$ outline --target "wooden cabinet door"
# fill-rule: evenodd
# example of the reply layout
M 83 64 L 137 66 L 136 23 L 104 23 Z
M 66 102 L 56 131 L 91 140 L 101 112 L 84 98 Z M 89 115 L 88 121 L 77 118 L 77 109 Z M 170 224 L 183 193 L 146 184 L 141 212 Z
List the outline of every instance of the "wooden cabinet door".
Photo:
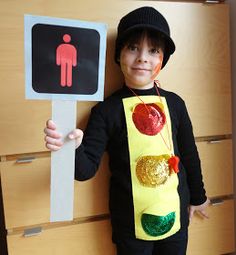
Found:
M 188 255 L 211 255 L 226 254 L 234 252 L 235 248 L 234 231 L 234 200 L 226 200 L 222 203 L 214 206 L 212 205 L 208 210 L 210 218 L 203 220 L 196 216 L 193 218 L 189 228 L 189 238 Z
M 8 241 L 8 250 L 10 255 L 27 255 L 31 254 L 38 255 L 54 255 L 52 254 L 61 255 L 69 254 L 72 255 L 79 255 L 77 254 L 86 255 L 105 255 L 103 254 L 115 255 L 115 249 L 113 244 L 111 240 L 111 229 L 109 220 L 87 223 L 70 225 L 62 227 L 47 229 L 43 230 L 42 233 L 37 236 L 28 237 L 24 237 L 23 233 L 8 235 L 7 239 Z
M 9 229 L 17 227 L 32 225 L 44 222 L 48 222 L 49 216 L 49 207 L 50 199 L 49 195 L 50 189 L 50 168 L 49 166 L 50 158 L 43 158 L 41 159 L 37 159 L 30 163 L 24 163 L 18 164 L 14 161 L 4 162 L 0 162 L 1 180 L 2 190 L 4 207 L 5 221 L 6 228 Z
M 0 1 L 0 31 L 3 39 L 0 48 L 1 53 L 0 66 L 1 87 L 0 102 L 0 155 L 18 154 L 44 151 L 43 131 L 46 121 L 51 115 L 51 106 L 49 102 L 29 101 L 24 100 L 24 33 L 23 14 L 29 14 L 103 22 L 108 24 L 108 32 L 106 64 L 105 95 L 107 96 L 123 85 L 120 69 L 113 61 L 116 26 L 123 15 L 138 7 L 149 5 L 157 8 L 168 20 L 171 30 L 171 35 L 176 45 L 176 51 L 158 78 L 161 82 L 163 88 L 177 93 L 185 99 L 193 124 L 195 136 L 209 136 L 227 134 L 231 134 L 231 98 L 230 75 L 229 26 L 229 9 L 227 4 L 213 5 L 207 5 L 188 3 L 176 3 L 153 1 L 131 1 L 103 0 L 99 1 L 99 9 L 95 6 L 93 0 L 83 1 L 72 0 L 68 2 L 55 0 L 47 1 L 14 1 Z M 27 164 L 17 164 L 13 161 L 1 162 L 0 165 L 6 223 L 6 228 L 10 229 L 49 222 L 50 180 L 50 158 L 41 158 Z M 115 253 L 110 238 L 110 226 L 108 222 L 94 222 L 86 224 L 72 225 L 65 227 L 48 229 L 39 236 L 24 238 L 16 232 L 8 236 L 9 255 L 34 254 L 93 254 L 98 255 L 106 253 L 111 255 Z M 230 252 L 234 250 L 233 213 L 233 201 L 226 201 L 222 205 L 210 208 L 211 216 L 209 221 L 203 222 L 195 218 L 190 227 L 190 236 L 189 255 L 210 255 L 209 249 L 212 255 Z M 75 182 L 75 195 L 74 214 L 75 218 L 108 213 L 107 199 L 109 174 L 106 164 L 106 159 L 100 170 L 94 179 L 83 183 Z M 221 170 L 224 165 L 224 161 L 215 161 L 212 157 L 220 157 L 231 152 L 227 141 L 224 146 L 208 145 L 215 148 L 210 150 L 207 144 L 198 145 L 203 164 L 203 173 L 209 195 L 216 196 L 232 192 L 232 186 L 230 170 L 231 159 L 227 161 L 229 167 L 224 168 L 227 173 L 227 177 Z M 81 101 L 78 105 L 78 127 L 85 127 L 90 108 L 95 103 Z
M 169 3 L 164 6 L 163 12 L 169 22 L 172 33 L 171 34 L 176 45 L 176 51 L 170 59 L 167 65 L 160 74 L 160 79 L 162 87 L 175 92 L 181 96 L 185 101 L 193 124 L 195 136 L 207 136 L 225 134 L 232 134 L 231 99 L 231 78 L 230 55 L 229 15 L 229 6 L 226 4 L 212 5 L 208 5 L 192 3 Z M 156 7 L 160 6 L 157 2 Z
M 107 162 L 107 155 L 105 154 L 97 173 L 96 176 L 89 180 L 84 182 L 75 181 L 74 204 L 74 218 L 86 217 L 104 214 L 108 214 L 109 212 L 108 204 L 109 192 L 109 187 L 110 173 Z
M 233 186 L 233 165 L 232 144 L 232 140 L 221 140 L 216 142 L 197 142 L 197 145 L 201 161 L 203 178 L 208 197 L 211 197 L 230 195 L 234 193 Z
M 24 7 L 24 1 L 18 4 L 16 0 L 12 2 L 12 7 L 9 6 L 9 2 L 1 1 L 0 4 L 0 32 L 3 39 L 0 48 L 1 55 L 0 64 L 1 89 L 0 98 L 0 155 L 5 155 L 39 151 L 45 150 L 44 146 L 43 133 L 45 122 L 51 116 L 50 103 L 45 101 L 39 101 L 25 100 L 24 77 L 24 22 L 23 15 L 28 12 Z
M 17 163 L 13 161 L 0 162 L 0 166 L 2 189 L 6 227 L 8 229 L 45 223 L 50 221 L 50 157 L 46 158 L 39 158 L 34 160 L 30 163 Z M 108 214 L 108 194 L 109 172 L 104 162 L 98 171 L 97 175 L 91 180 L 84 182 L 79 182 L 75 181 L 74 204 L 74 218 L 94 216 L 104 214 Z
M 119 16 L 120 9 L 116 7 L 116 1 L 99 0 L 99 8 L 92 8 L 94 1 L 80 1 L 72 0 L 68 3 L 64 2 L 59 2 L 55 0 L 43 2 L 38 1 L 34 1 L 30 4 L 25 0 L 20 1 L 14 0 L 10 2 L 6 1 L 0 1 L 0 30 L 2 41 L 0 47 L 1 56 L 0 61 L 1 92 L 0 97 L 0 155 L 7 155 L 45 151 L 43 136 L 43 130 L 47 119 L 51 118 L 51 104 L 49 101 L 35 100 L 25 100 L 25 78 L 24 55 L 24 14 L 48 16 L 61 18 L 85 20 L 95 22 L 101 22 L 109 24 L 107 55 L 107 63 L 109 70 L 106 74 L 106 82 L 110 86 L 105 90 L 108 95 L 114 88 L 122 85 L 119 78 L 121 75 L 116 71 L 120 68 L 113 62 L 114 42 L 114 32 Z M 94 103 L 78 103 L 78 123 L 80 127 L 86 126 L 84 123 L 87 117 L 83 113 L 86 108 L 86 115 L 88 115 L 90 108 Z
M 229 36 L 229 16 L 227 4 L 213 5 L 206 5 L 190 3 L 168 3 L 149 1 L 109 1 L 105 0 L 99 1 L 99 8 L 91 8 L 95 3 L 91 1 L 84 2 L 73 0 L 68 4 L 54 0 L 42 3 L 38 1 L 30 4 L 25 0 L 19 2 L 15 0 L 10 2 L 6 1 L 0 1 L 0 30 L 3 40 L 0 47 L 1 54 L 0 65 L 1 88 L 0 101 L 0 125 L 1 129 L 0 136 L 0 155 L 4 155 L 44 151 L 43 130 L 46 121 L 51 115 L 51 106 L 49 102 L 25 100 L 24 91 L 24 31 L 23 16 L 26 12 L 31 14 L 94 21 L 108 23 L 108 31 L 105 84 L 105 92 L 106 96 L 123 85 L 119 67 L 114 62 L 114 43 L 117 24 L 122 16 L 128 12 L 140 6 L 149 5 L 157 8 L 167 19 L 170 25 L 172 37 L 176 45 L 176 51 L 162 71 L 159 78 L 163 87 L 178 93 L 185 99 L 193 121 L 195 136 L 226 134 L 231 133 L 231 102 L 230 79 Z M 83 127 L 91 105 L 80 103 L 85 110 L 86 114 L 80 111 L 78 106 L 78 126 Z
M 42 233 L 37 236 L 28 237 L 24 237 L 22 232 L 9 234 L 7 239 L 9 254 L 14 255 L 33 254 L 37 255 L 46 254 L 44 255 L 59 254 L 92 254 L 101 255 L 105 253 L 110 255 L 115 254 L 115 250 L 111 240 L 111 232 L 109 220 L 88 223 L 76 224 L 54 228 L 47 228 L 43 229 Z M 190 224 L 189 233 L 189 238 L 188 255 L 212 255 L 229 253 L 234 251 L 234 222 L 233 218 L 234 208 L 234 204 L 233 200 L 227 200 L 222 204 L 210 207 L 209 210 L 210 219 L 204 221 L 201 219 L 195 216 Z

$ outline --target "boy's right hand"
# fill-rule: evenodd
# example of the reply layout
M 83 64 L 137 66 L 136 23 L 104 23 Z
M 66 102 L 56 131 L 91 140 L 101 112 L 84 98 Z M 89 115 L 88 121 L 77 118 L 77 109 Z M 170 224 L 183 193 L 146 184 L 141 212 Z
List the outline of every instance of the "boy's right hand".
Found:
M 46 143 L 45 144 L 47 148 L 51 151 L 56 151 L 60 149 L 63 145 L 62 136 L 56 129 L 57 129 L 56 125 L 52 120 L 48 120 L 46 123 L 46 128 L 44 129 L 45 137 L 45 139 L 44 137 Z M 80 145 L 82 141 L 83 137 L 83 131 L 79 129 L 76 129 L 72 131 L 68 136 L 69 139 L 75 139 L 76 143 L 76 147 L 77 149 Z

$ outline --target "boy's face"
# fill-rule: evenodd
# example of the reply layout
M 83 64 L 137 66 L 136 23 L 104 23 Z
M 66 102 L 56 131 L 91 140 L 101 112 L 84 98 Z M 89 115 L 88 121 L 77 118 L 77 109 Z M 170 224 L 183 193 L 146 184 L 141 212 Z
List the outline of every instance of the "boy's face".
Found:
M 138 89 L 147 89 L 152 88 L 154 84 L 153 82 L 155 78 L 159 72 L 161 68 L 163 57 L 163 53 L 162 49 L 153 47 L 149 40 L 145 37 L 139 42 L 132 45 L 125 45 L 121 51 L 120 58 L 120 63 L 121 69 L 124 75 L 125 81 L 127 86 L 131 88 Z

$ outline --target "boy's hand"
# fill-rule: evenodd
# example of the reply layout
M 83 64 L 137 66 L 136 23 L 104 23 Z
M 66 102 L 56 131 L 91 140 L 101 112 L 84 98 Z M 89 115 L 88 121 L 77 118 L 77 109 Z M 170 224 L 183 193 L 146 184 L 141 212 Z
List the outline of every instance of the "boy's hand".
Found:
M 192 218 L 195 212 L 197 212 L 202 218 L 206 218 L 208 219 L 209 217 L 206 211 L 206 208 L 209 206 L 210 202 L 210 201 L 207 197 L 207 200 L 202 204 L 197 206 L 191 205 L 190 204 L 189 211 L 189 220 L 191 221 Z
M 47 148 L 51 151 L 56 151 L 60 149 L 63 145 L 62 138 L 62 134 L 61 134 L 55 129 L 57 128 L 55 124 L 52 120 L 48 120 L 46 124 L 46 128 L 44 130 L 45 135 L 46 134 L 45 138 L 44 138 L 46 143 L 45 144 Z M 75 139 L 76 141 L 76 147 L 77 149 L 80 145 L 82 141 L 83 135 L 83 131 L 79 129 L 75 129 L 68 135 L 69 139 Z

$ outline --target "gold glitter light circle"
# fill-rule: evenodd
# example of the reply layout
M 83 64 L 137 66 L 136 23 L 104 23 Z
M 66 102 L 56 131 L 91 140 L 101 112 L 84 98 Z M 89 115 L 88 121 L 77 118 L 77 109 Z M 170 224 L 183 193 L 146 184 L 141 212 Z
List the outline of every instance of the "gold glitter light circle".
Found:
M 145 186 L 154 188 L 166 182 L 170 174 L 169 163 L 168 165 L 168 160 L 170 156 L 166 154 L 158 156 L 144 156 L 139 158 L 136 167 L 136 174 L 138 179 L 141 184 Z

